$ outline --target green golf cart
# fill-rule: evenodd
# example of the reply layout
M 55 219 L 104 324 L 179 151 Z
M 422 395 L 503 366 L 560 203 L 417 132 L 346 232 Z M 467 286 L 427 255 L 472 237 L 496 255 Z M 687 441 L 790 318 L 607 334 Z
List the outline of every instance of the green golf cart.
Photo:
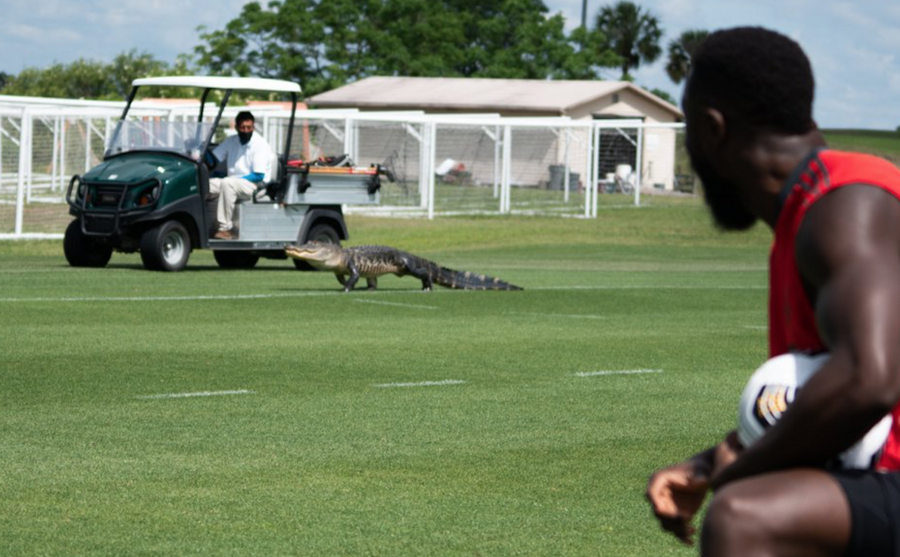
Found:
M 345 204 L 363 205 L 379 203 L 381 168 L 331 168 L 299 161 L 299 154 L 291 151 L 300 86 L 292 82 L 257 78 L 191 76 L 142 78 L 135 80 L 125 108 L 106 149 L 103 162 L 82 175 L 72 176 L 66 197 L 73 218 L 64 236 L 64 253 L 70 265 L 78 267 L 106 267 L 113 252 L 139 252 L 145 269 L 177 272 L 185 267 L 193 249 L 211 249 L 220 268 L 253 268 L 261 257 L 285 259 L 284 246 L 314 240 L 336 243 L 349 238 L 341 207 Z M 258 187 L 251 200 L 239 202 L 233 219 L 238 233 L 236 239 L 220 240 L 210 238 L 215 229 L 215 201 L 207 199 L 211 171 L 205 154 L 214 148 L 223 131 L 218 127 L 233 91 L 277 93 L 289 98 L 291 107 L 286 127 L 282 124 L 283 145 L 272 145 L 278 159 L 272 161 L 272 178 Z M 202 91 L 196 120 L 128 115 L 139 88 L 148 87 L 187 87 Z M 213 117 L 204 114 L 211 91 L 220 91 L 221 99 Z M 299 269 L 309 269 L 301 261 L 293 260 Z

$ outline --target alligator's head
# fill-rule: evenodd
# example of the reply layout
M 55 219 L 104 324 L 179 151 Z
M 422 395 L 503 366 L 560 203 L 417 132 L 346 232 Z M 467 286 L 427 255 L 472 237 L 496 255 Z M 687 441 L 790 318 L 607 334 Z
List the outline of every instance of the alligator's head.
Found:
M 340 267 L 343 263 L 342 251 L 339 245 L 313 241 L 297 246 L 286 246 L 285 251 L 288 256 L 297 259 L 306 261 L 314 267 L 319 269 L 330 270 Z

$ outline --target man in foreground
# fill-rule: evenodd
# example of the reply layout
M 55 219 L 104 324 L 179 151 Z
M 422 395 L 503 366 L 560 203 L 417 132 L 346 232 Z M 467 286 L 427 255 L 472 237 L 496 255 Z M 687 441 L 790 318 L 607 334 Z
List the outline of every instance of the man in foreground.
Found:
M 268 180 L 272 155 L 272 150 L 264 138 L 254 131 L 255 119 L 250 111 L 241 111 L 236 117 L 235 122 L 236 134 L 226 139 L 214 149 L 213 154 L 217 161 L 224 161 L 227 167 L 227 178 L 209 178 L 209 199 L 218 198 L 216 215 L 217 230 L 212 237 L 218 239 L 235 239 L 232 219 L 236 201 L 249 199 L 260 184 Z
M 770 260 L 769 341 L 771 357 L 793 350 L 831 353 L 828 360 L 803 388 L 780 421 L 749 449 L 741 450 L 732 431 L 721 444 L 653 474 L 646 494 L 662 527 L 686 543 L 693 541 L 691 520 L 711 488 L 715 491 L 701 534 L 701 554 L 711 556 L 900 556 L 900 473 L 826 471 L 821 465 L 853 444 L 887 413 L 894 411 L 895 422 L 878 469 L 900 469 L 900 447 L 896 406 L 900 397 L 900 169 L 876 157 L 828 150 L 812 118 L 813 78 L 808 59 L 797 44 L 782 35 L 759 28 L 738 28 L 713 33 L 695 53 L 683 101 L 686 117 L 686 142 L 692 165 L 703 183 L 705 199 L 719 227 L 742 231 L 762 219 L 776 234 Z

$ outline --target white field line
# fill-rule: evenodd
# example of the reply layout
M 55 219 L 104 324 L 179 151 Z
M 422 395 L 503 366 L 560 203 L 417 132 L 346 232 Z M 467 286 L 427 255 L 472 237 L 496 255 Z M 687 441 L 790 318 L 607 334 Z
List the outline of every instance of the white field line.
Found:
M 372 300 L 356 299 L 355 302 L 361 303 L 365 303 L 383 305 L 421 309 L 426 309 L 433 310 L 440 309 L 436 306 L 431 306 L 405 303 L 391 302 Z
M 138 396 L 134 398 L 145 400 L 166 399 L 200 397 L 219 396 L 234 395 L 251 394 L 255 391 L 245 390 L 240 390 L 216 391 L 212 392 L 206 391 L 202 392 L 182 393 L 174 393 Z
M 429 381 L 419 382 L 374 384 L 373 387 L 380 388 L 393 388 L 416 387 L 443 386 L 465 384 L 467 381 L 459 380 L 444 380 L 440 381 Z
M 611 268 L 585 264 L 581 266 L 567 266 L 563 269 L 555 268 L 549 265 L 540 267 L 534 266 L 527 269 L 556 270 L 562 270 L 568 272 L 589 272 L 616 273 L 620 274 L 627 273 L 676 273 L 690 274 L 707 273 L 733 273 L 768 272 L 768 267 L 742 267 L 738 268 L 706 267 L 699 267 L 695 266 L 685 267 L 663 265 L 651 266 L 650 264 L 630 266 L 618 265 Z M 491 264 L 489 275 L 502 270 L 522 270 L 528 267 L 513 262 L 505 264 L 495 263 Z M 467 266 L 464 262 L 461 267 Z
M 614 375 L 626 375 L 649 374 L 663 373 L 663 370 L 659 369 L 636 369 L 632 370 L 611 370 L 588 372 L 578 372 L 574 374 L 575 376 L 582 377 L 609 376 Z
M 758 330 L 767 330 L 769 326 L 750 325 L 746 325 L 742 327 L 745 329 Z
M 337 291 L 331 292 L 313 291 L 291 293 L 269 294 L 201 295 L 187 296 L 138 296 L 106 297 L 96 296 L 74 297 L 8 297 L 0 298 L 0 303 L 35 302 L 140 302 L 246 300 L 313 297 L 322 296 L 342 296 L 353 295 Z M 605 285 L 599 286 L 532 287 L 524 290 L 529 291 L 630 290 L 767 290 L 768 286 L 715 286 L 711 287 L 695 286 L 648 285 L 642 286 Z M 451 294 L 462 295 L 472 291 L 449 289 L 441 289 L 422 295 L 446 295 Z M 397 290 L 395 291 L 382 291 L 376 295 L 407 294 L 422 291 Z
M 18 235 L 5 233 L 0 235 L 0 240 L 20 240 L 43 239 L 47 239 L 60 240 L 64 238 L 64 234 L 42 233 L 31 233 Z
M 546 317 L 559 318 L 589 319 L 608 319 L 609 316 L 588 314 L 559 314 L 551 313 L 529 312 L 513 312 L 509 315 L 522 315 Z

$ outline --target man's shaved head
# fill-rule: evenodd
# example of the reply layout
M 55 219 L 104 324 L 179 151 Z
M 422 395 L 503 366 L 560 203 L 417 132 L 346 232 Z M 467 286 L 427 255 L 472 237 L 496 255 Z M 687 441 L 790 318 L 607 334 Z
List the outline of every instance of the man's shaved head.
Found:
M 797 43 L 781 34 L 758 27 L 741 27 L 714 32 L 698 47 L 691 60 L 691 70 L 685 90 L 683 103 L 686 117 L 686 146 L 693 168 L 703 183 L 704 197 L 717 224 L 725 230 L 743 230 L 753 225 L 759 216 L 752 206 L 752 197 L 738 185 L 753 171 L 753 167 L 741 167 L 741 163 L 753 149 L 749 147 L 759 137 L 800 137 L 816 130 L 812 115 L 814 81 L 809 60 Z

